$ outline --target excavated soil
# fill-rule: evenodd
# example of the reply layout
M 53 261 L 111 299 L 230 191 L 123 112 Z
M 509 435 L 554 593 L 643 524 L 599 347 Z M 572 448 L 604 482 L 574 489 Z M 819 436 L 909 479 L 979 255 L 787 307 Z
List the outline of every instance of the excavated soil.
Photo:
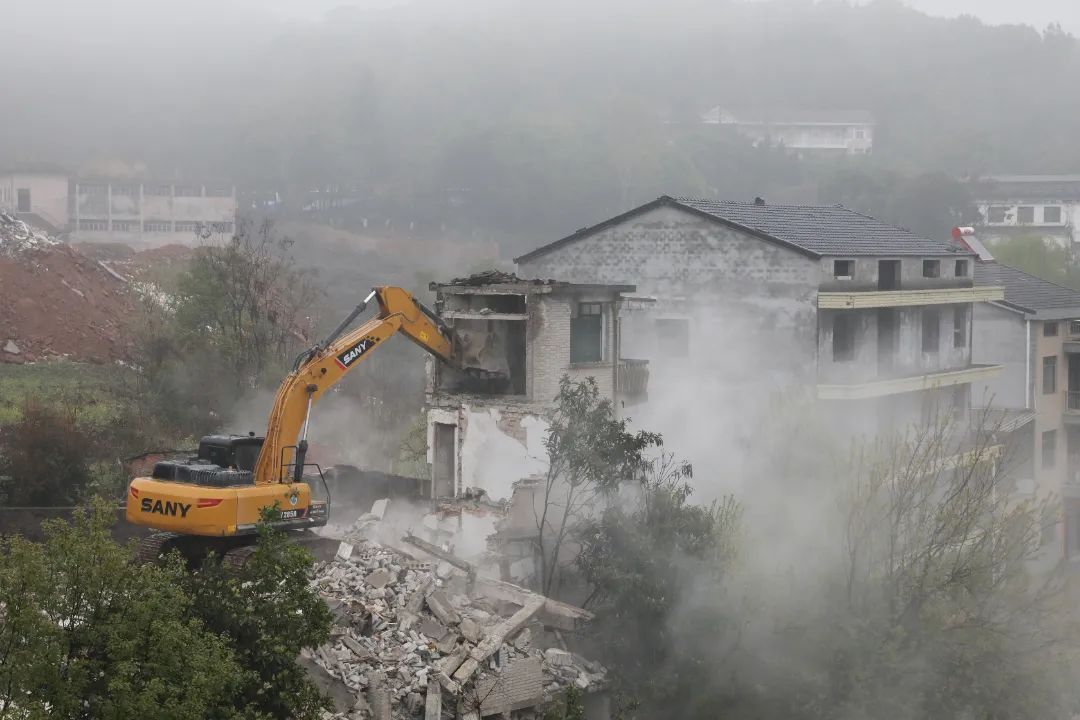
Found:
M 33 230 L 9 216 L 0 216 L 0 363 L 23 363 L 51 357 L 66 357 L 75 361 L 106 362 L 130 359 L 134 348 L 131 326 L 139 301 L 130 290 L 126 277 L 71 247 Z

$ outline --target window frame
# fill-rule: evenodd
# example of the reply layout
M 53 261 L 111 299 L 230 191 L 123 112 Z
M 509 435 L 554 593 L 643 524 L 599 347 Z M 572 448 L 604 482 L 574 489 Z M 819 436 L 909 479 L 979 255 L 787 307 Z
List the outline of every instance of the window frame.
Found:
M 1050 205 L 1048 206 L 1043 206 L 1042 211 L 1043 224 L 1061 224 L 1063 215 L 1061 206 L 1057 205 Z M 1052 211 L 1056 215 L 1056 219 L 1050 219 L 1047 215 L 1048 211 Z
M 1051 355 L 1042 357 L 1041 371 L 1042 375 L 1041 379 L 1042 391 L 1042 395 L 1051 395 L 1057 393 L 1058 376 L 1058 359 L 1057 355 Z
M 954 272 L 954 277 L 961 278 L 969 277 L 970 261 L 966 259 L 959 259 L 955 261 Z
M 1002 225 L 1007 224 L 1010 206 L 1004 205 L 989 205 L 987 208 L 987 224 L 992 225 Z M 999 217 L 994 216 L 999 215 Z
M 1016 207 L 1016 223 L 1019 225 L 1030 225 L 1035 224 L 1035 206 L 1031 205 L 1022 205 Z M 1022 216 L 1025 214 L 1030 215 L 1026 220 Z
M 941 263 L 940 259 L 927 258 L 922 260 L 922 277 L 928 279 L 940 279 L 941 275 Z
M 854 277 L 855 263 L 855 259 L 833 259 L 833 278 L 839 280 L 852 280 Z M 846 265 L 849 272 L 845 274 L 840 272 L 840 265 L 842 264 Z
M 1043 321 L 1043 337 L 1057 337 L 1059 334 L 1059 323 L 1056 321 Z
M 607 303 L 596 301 L 576 301 L 576 312 L 572 315 L 570 325 L 570 366 L 598 364 L 606 362 L 607 358 L 606 338 L 607 328 L 607 314 L 604 307 Z M 599 344 L 599 359 L 576 359 L 574 354 L 575 344 L 574 340 L 575 336 L 575 322 L 581 322 L 581 318 L 599 316 L 599 334 L 598 338 Z M 591 310 L 598 307 L 598 312 L 585 312 L 586 307 Z

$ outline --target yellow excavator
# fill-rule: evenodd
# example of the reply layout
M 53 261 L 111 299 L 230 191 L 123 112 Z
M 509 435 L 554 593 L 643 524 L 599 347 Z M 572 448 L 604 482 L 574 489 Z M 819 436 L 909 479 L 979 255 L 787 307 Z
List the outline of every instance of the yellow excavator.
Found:
M 196 457 L 156 462 L 151 476 L 132 479 L 126 502 L 127 521 L 159 531 L 144 539 L 138 554 L 144 562 L 176 548 L 193 564 L 213 552 L 234 564 L 240 563 L 252 549 L 256 528 L 265 508 L 277 508 L 273 524 L 284 529 L 303 530 L 327 524 L 330 498 L 320 467 L 306 463 L 308 430 L 314 405 L 324 393 L 398 331 L 441 360 L 459 368 L 454 331 L 406 290 L 389 286 L 375 288 L 323 342 L 302 353 L 279 387 L 264 437 L 249 435 L 213 435 L 201 439 Z M 349 332 L 349 328 L 374 298 L 378 302 L 379 314 Z M 321 480 L 326 499 L 315 499 L 304 470 L 310 467 L 318 472 L 309 479 Z M 460 368 L 475 374 L 484 374 L 484 370 Z

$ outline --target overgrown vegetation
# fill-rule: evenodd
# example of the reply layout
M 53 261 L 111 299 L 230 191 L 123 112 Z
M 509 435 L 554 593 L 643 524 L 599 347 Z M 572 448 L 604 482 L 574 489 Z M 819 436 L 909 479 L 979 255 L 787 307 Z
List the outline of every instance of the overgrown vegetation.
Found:
M 1058 571 L 1039 566 L 1040 536 L 1046 516 L 1055 517 L 1052 499 L 1035 502 L 1012 495 L 1009 450 L 988 413 L 966 428 L 945 422 L 912 429 L 908 434 L 861 445 L 826 475 L 817 471 L 826 465 L 803 464 L 785 502 L 771 509 L 787 522 L 762 524 L 760 507 L 746 517 L 732 499 L 709 507 L 690 503 L 690 468 L 664 456 L 647 464 L 638 481 L 606 501 L 578 533 L 581 543 L 577 566 L 593 590 L 587 604 L 598 614 L 590 635 L 614 670 L 619 692 L 635 708 L 628 718 L 835 718 L 1068 718 L 1077 702 L 1068 682 L 1076 662 L 1076 623 Z M 762 469 L 774 486 L 789 479 L 787 462 L 798 451 L 775 446 L 778 433 Z
M 302 549 L 286 544 L 282 535 L 264 530 L 249 567 L 233 577 L 214 567 L 192 576 L 178 556 L 159 565 L 134 565 L 131 548 L 118 545 L 110 538 L 111 513 L 101 504 L 90 511 L 77 513 L 72 523 L 47 522 L 45 542 L 37 544 L 14 537 L 0 540 L 0 718 L 116 718 L 155 717 L 181 719 L 319 718 L 323 701 L 294 661 L 300 648 L 325 641 L 329 632 L 329 611 L 306 582 L 310 559 Z

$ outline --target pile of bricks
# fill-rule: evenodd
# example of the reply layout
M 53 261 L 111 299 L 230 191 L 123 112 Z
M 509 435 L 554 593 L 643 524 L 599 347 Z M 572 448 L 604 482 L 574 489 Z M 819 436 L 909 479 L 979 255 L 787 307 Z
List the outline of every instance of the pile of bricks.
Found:
M 558 646 L 559 630 L 587 616 L 586 612 L 496 580 L 477 578 L 463 561 L 448 562 L 437 558 L 419 559 L 423 552 L 407 553 L 353 537 L 342 543 L 335 560 L 317 565 L 314 584 L 329 604 L 336 618 L 330 642 L 305 655 L 348 688 L 354 699 L 352 707 L 338 717 L 351 719 L 458 718 L 465 720 L 495 715 L 523 720 L 542 717 L 542 708 L 573 686 L 586 693 L 605 689 L 605 668 Z

